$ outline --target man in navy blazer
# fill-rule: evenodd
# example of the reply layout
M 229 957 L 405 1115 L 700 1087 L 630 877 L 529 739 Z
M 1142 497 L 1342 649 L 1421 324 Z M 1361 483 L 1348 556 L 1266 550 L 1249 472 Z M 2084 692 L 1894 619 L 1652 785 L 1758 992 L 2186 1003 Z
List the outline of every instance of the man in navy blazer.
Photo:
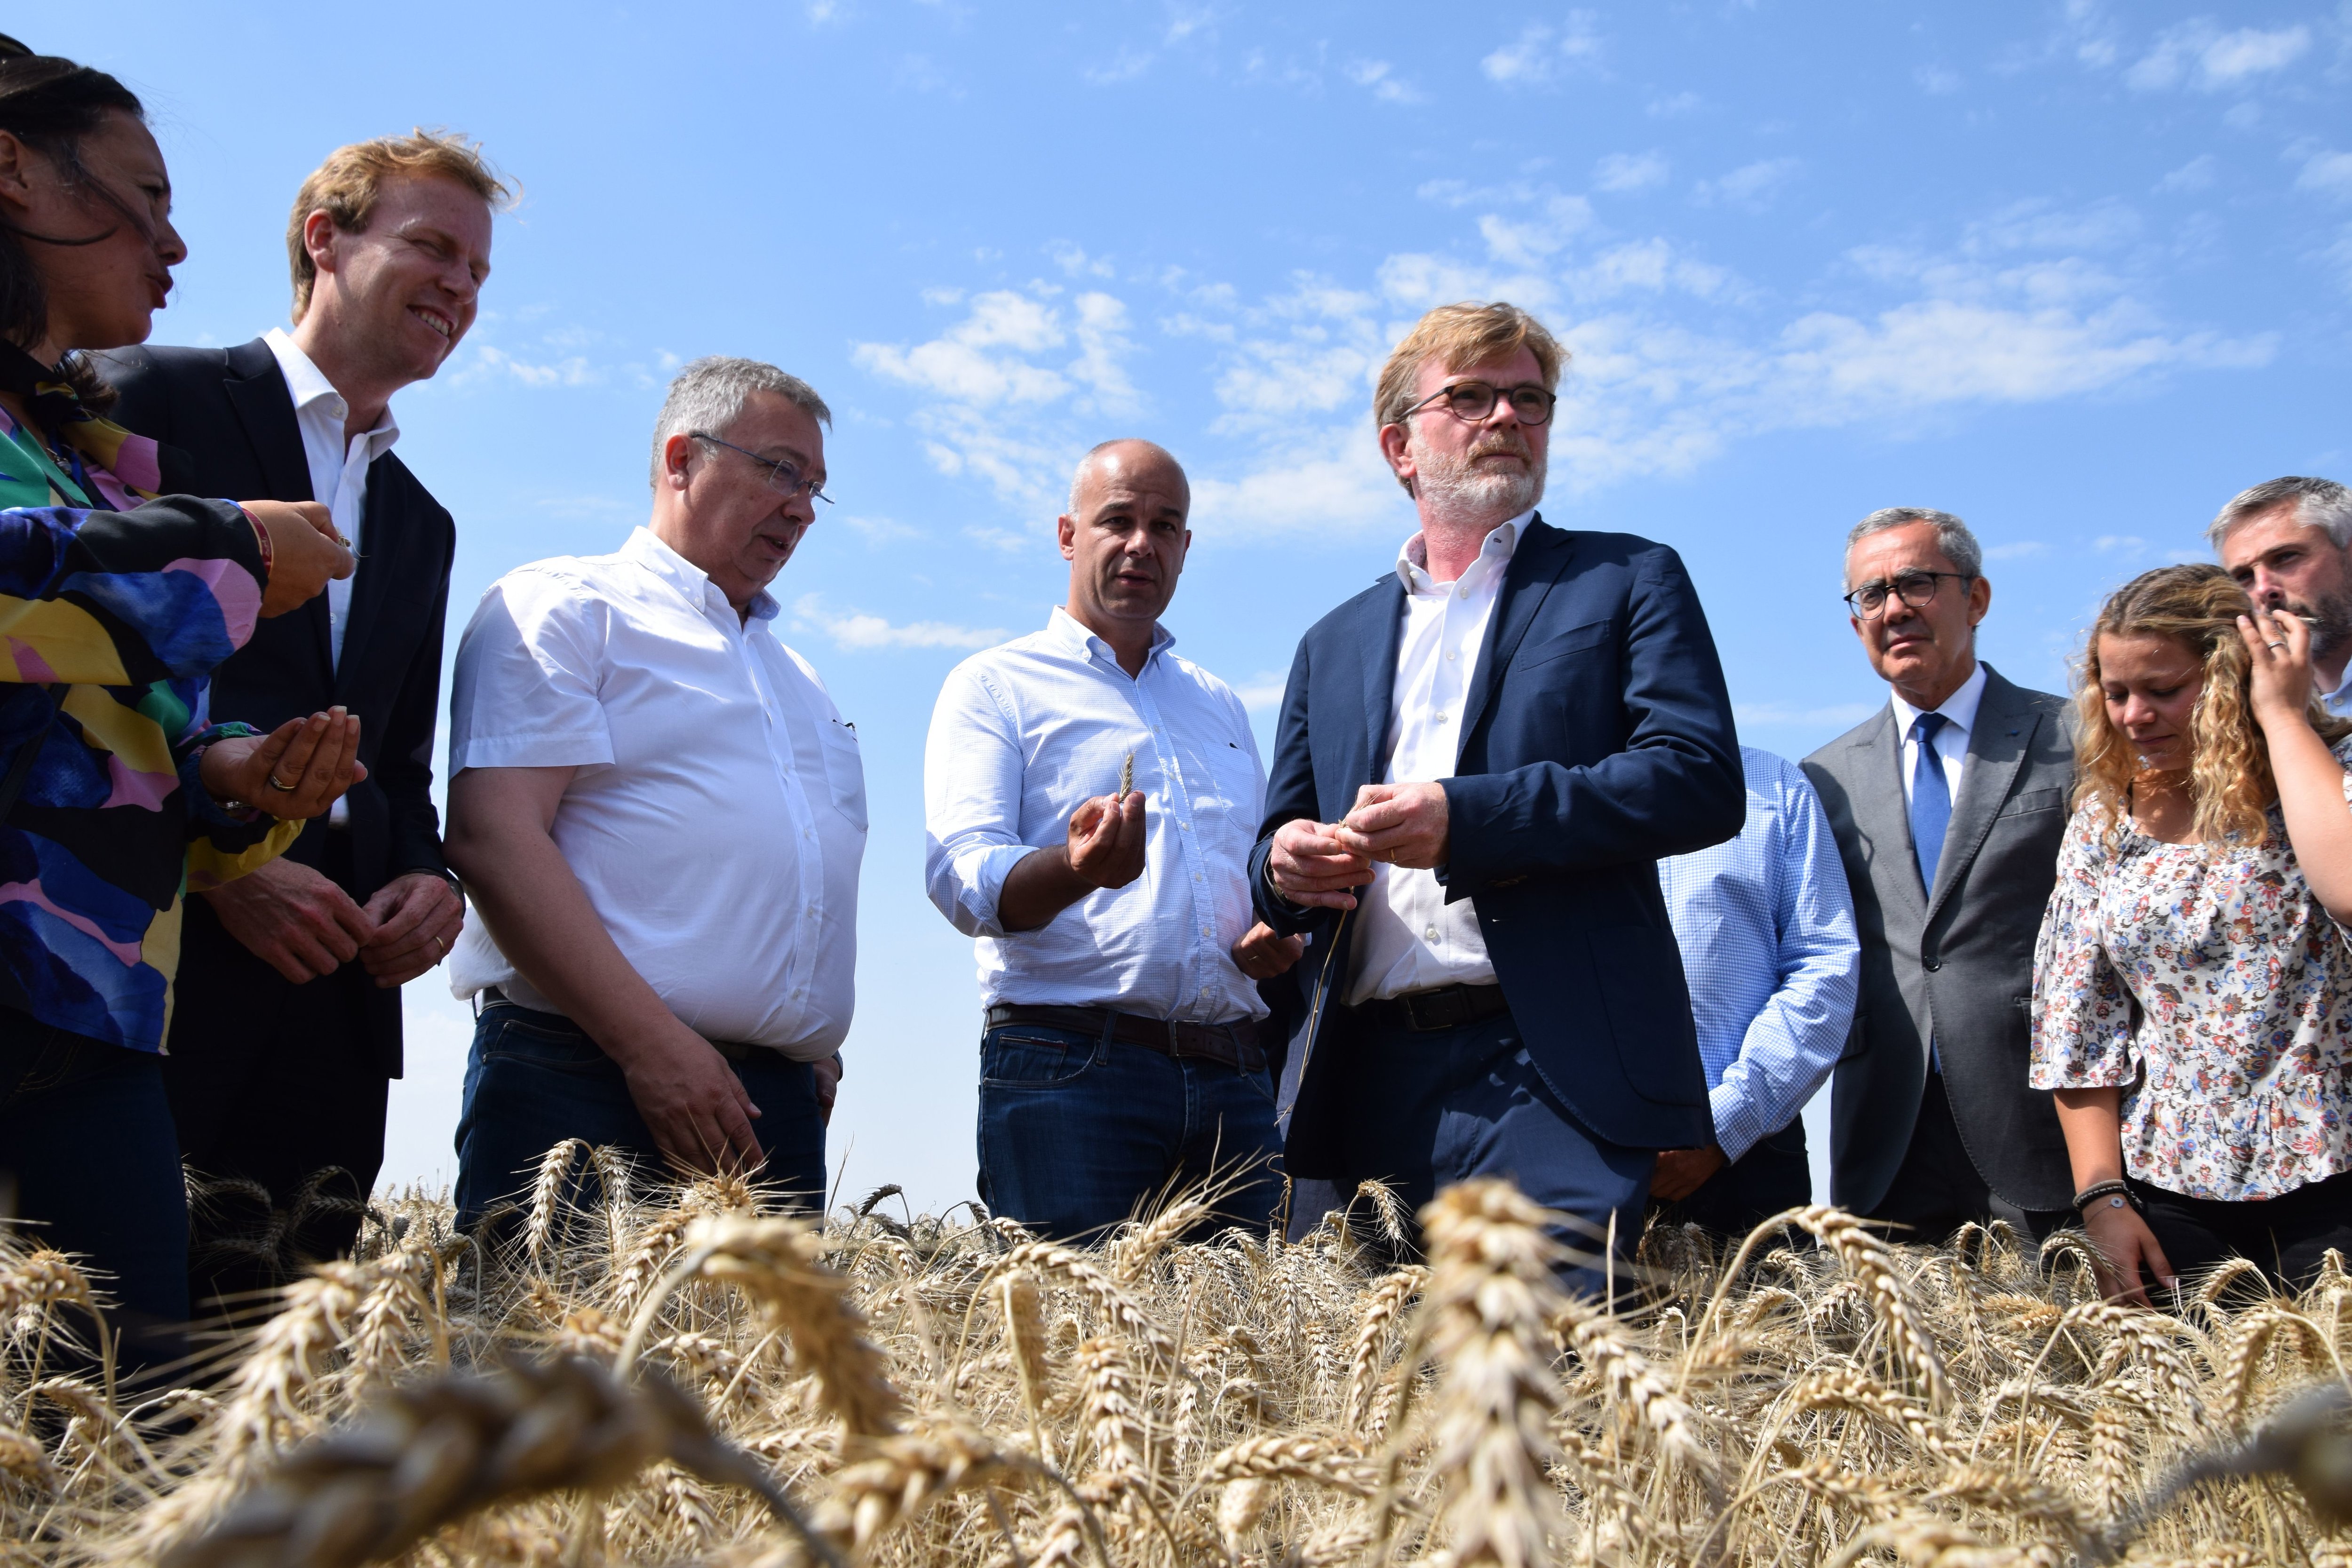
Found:
M 1395 569 L 1307 632 L 1289 676 L 1252 879 L 1260 915 L 1277 931 L 1313 938 L 1297 973 L 1307 1005 L 1286 1067 L 1286 1167 L 1303 1190 L 1381 1180 L 1416 1207 L 1442 1186 L 1474 1176 L 1503 1176 L 1576 1225 L 1574 1286 L 1600 1288 L 1594 1237 L 1637 1233 L 1657 1150 L 1706 1144 L 1712 1121 L 1682 967 L 1654 862 L 1729 839 L 1742 827 L 1745 785 L 1719 660 L 1689 578 L 1672 549 L 1626 534 L 1560 531 L 1538 516 L 1562 349 L 1527 312 L 1498 303 L 1444 306 L 1426 315 L 1388 359 L 1374 402 L 1383 455 L 1415 503 L 1422 524 Z

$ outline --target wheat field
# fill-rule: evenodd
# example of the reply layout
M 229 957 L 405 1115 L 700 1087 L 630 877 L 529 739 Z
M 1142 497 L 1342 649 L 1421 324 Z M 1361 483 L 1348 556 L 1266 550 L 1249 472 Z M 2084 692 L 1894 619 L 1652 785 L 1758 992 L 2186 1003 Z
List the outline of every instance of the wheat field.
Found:
M 1193 1242 L 1205 1205 L 1194 1194 L 1085 1250 L 1039 1241 L 1004 1219 L 890 1215 L 887 1190 L 818 1227 L 780 1215 L 740 1183 L 641 1186 L 604 1151 L 555 1149 L 501 1253 L 452 1234 L 446 1201 L 415 1192 L 372 1208 L 356 1259 L 315 1269 L 190 1389 L 133 1397 L 69 1346 L 95 1342 L 105 1300 L 68 1258 L 19 1243 L 0 1257 L 0 1493 L 7 1563 L 228 1568 L 646 1563 L 998 1565 L 1315 1564 L 2313 1563 L 2352 1566 L 2352 1440 L 2340 1435 L 2347 1277 L 2334 1262 L 2299 1299 L 2278 1295 L 2246 1264 L 2201 1282 L 2176 1315 L 2102 1304 L 2079 1237 L 2032 1251 L 1998 1226 L 1934 1247 L 1893 1246 L 1837 1210 L 1812 1207 L 1737 1247 L 1671 1227 L 1642 1238 L 1645 1304 L 1613 1317 L 1559 1294 L 1541 1213 L 1500 1183 L 1451 1188 L 1424 1212 L 1429 1265 L 1387 1269 L 1336 1214 L 1302 1244 L 1237 1233 Z M 1354 1211 L 1377 1228 L 1403 1217 L 1377 1188 Z M 601 1176 L 601 1196 L 577 1201 L 581 1171 Z

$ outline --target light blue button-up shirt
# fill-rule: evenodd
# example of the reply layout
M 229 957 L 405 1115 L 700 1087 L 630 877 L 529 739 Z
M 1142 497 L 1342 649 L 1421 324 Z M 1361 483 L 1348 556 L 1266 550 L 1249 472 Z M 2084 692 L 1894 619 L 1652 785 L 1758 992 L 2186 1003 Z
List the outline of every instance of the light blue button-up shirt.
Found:
M 1832 1073 L 1847 1039 L 1858 996 L 1860 951 L 1851 896 L 1829 821 L 1813 788 L 1796 764 L 1767 751 L 1741 746 L 1748 812 L 1740 835 L 1725 844 L 1659 862 L 1659 876 L 1687 977 L 1717 1142 L 1727 1159 L 1737 1160 L 1762 1139 L 1786 1127 Z
M 1058 607 L 1045 630 L 971 657 L 951 672 L 937 702 L 925 752 L 926 886 L 933 904 L 975 942 L 983 1004 L 1097 1006 L 1160 1019 L 1218 1023 L 1265 1016 L 1268 1009 L 1230 953 L 1254 923 L 1246 867 L 1263 808 L 1264 773 L 1244 706 L 1224 682 L 1172 653 L 1173 637 L 1159 628 L 1139 677 L 1129 678 L 1110 647 Z M 1008 934 L 999 922 L 998 901 L 1011 867 L 1035 850 L 1066 843 L 1068 819 L 1086 799 L 1116 792 L 1127 754 L 1134 755 L 1133 787 L 1146 795 L 1146 869 L 1132 884 L 1088 893 L 1038 930 Z

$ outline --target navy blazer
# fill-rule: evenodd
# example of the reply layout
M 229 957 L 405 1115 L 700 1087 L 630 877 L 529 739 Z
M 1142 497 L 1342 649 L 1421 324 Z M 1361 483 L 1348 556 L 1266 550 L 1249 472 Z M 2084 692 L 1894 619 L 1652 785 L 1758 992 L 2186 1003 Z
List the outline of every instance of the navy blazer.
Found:
M 1450 820 L 1450 861 L 1437 872 L 1449 901 L 1470 899 L 1513 1018 L 1544 1081 L 1596 1137 L 1626 1146 L 1658 1149 L 1705 1145 L 1714 1133 L 1680 957 L 1655 874 L 1655 860 L 1729 840 L 1744 825 L 1744 783 L 1728 695 L 1703 611 L 1679 557 L 1670 548 L 1627 534 L 1559 531 L 1536 517 L 1514 550 L 1467 693 L 1456 775 L 1444 781 Z M 1404 588 L 1393 572 L 1320 620 L 1301 640 L 1285 694 L 1261 834 L 1250 864 L 1258 914 L 1277 931 L 1314 938 L 1297 971 L 1310 1005 L 1286 1068 L 1286 1163 L 1293 1177 L 1335 1177 L 1326 1101 L 1349 1063 L 1347 1011 L 1328 1005 L 1347 970 L 1353 919 L 1292 906 L 1273 892 L 1265 874 L 1275 831 L 1294 818 L 1337 822 L 1381 773 L 1404 610 Z

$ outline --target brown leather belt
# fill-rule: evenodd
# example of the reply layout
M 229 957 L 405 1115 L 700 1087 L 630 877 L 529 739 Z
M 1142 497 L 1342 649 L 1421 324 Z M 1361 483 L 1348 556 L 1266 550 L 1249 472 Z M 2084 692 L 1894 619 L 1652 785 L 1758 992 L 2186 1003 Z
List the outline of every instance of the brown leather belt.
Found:
M 1108 1028 L 1113 1040 L 1145 1047 L 1176 1058 L 1199 1058 L 1245 1071 L 1262 1071 L 1266 1065 L 1263 1021 L 1244 1019 L 1219 1026 L 1160 1020 L 1091 1007 L 998 1004 L 985 1009 L 985 1026 L 991 1030 L 1024 1024 L 1076 1032 L 1100 1037 Z
M 1507 1014 L 1509 1009 L 1499 984 L 1475 985 L 1456 984 L 1361 1003 L 1349 1010 L 1381 1029 L 1423 1032 L 1455 1027 Z

